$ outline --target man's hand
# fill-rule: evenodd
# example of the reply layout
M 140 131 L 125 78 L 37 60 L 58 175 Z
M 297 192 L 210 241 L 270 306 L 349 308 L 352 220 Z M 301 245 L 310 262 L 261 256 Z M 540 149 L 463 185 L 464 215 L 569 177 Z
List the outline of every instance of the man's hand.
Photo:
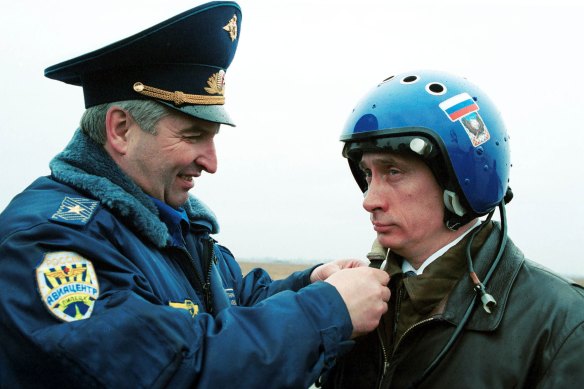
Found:
M 342 260 L 338 260 L 321 265 L 313 270 L 311 274 L 310 279 L 311 283 L 318 281 L 324 281 L 339 270 L 364 266 L 368 264 L 357 259 L 344 259 Z
M 381 317 L 388 309 L 388 303 L 391 293 L 387 286 L 390 277 L 386 272 L 381 270 L 367 267 L 359 267 L 355 268 L 348 268 L 336 271 L 324 281 L 335 286 L 343 299 L 349 312 L 353 326 L 352 338 L 365 334 L 375 329 L 378 325 Z

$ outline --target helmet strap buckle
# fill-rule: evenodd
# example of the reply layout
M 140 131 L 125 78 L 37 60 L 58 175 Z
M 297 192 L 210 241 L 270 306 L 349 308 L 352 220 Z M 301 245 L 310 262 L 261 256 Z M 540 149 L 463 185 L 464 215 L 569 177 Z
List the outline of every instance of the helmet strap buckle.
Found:
M 462 205 L 458 196 L 455 192 L 448 190 L 444 190 L 443 194 L 443 198 L 444 202 L 446 208 L 453 213 L 458 216 L 464 216 L 467 211 Z

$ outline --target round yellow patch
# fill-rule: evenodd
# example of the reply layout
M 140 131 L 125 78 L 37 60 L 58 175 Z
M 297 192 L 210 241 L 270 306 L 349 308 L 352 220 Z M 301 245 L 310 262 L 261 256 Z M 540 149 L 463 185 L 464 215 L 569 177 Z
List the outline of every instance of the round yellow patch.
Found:
M 93 310 L 94 304 L 99 296 L 99 285 L 93 265 L 89 260 L 74 252 L 60 251 L 46 254 L 41 264 L 36 270 L 36 276 L 39 290 L 42 299 L 49 311 L 61 320 L 69 322 L 89 318 Z

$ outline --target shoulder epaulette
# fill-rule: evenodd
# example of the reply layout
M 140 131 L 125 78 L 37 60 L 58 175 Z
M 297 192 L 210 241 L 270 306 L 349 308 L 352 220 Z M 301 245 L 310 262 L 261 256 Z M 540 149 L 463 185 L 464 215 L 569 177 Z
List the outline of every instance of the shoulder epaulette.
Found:
M 84 225 L 88 223 L 98 207 L 99 203 L 98 201 L 82 198 L 77 198 L 65 196 L 56 212 L 48 219 L 51 220 L 67 224 L 80 225 Z

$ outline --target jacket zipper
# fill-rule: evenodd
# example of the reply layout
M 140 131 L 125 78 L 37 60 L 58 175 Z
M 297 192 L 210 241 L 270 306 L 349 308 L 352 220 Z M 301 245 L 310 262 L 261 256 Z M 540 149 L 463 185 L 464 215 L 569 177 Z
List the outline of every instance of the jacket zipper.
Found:
M 198 271 L 197 271 L 194 263 L 195 261 L 186 248 L 182 247 L 176 247 L 176 249 L 183 253 L 188 258 L 189 262 L 187 268 L 183 267 L 189 274 L 189 279 L 191 284 L 195 290 L 202 291 L 204 283 Z
M 186 244 L 182 247 L 178 246 L 174 246 L 186 255 L 190 262 L 190 266 L 188 266 L 188 273 L 190 273 L 191 285 L 197 290 L 203 294 L 203 300 L 206 312 L 211 313 L 213 310 L 211 284 L 212 263 L 216 263 L 216 259 L 214 255 L 214 241 L 211 237 L 203 241 L 203 251 L 201 256 L 202 261 L 201 266 L 203 270 L 204 274 L 200 275 L 196 268 L 195 260 L 186 248 Z
M 406 336 L 409 333 L 415 328 L 431 321 L 436 320 L 436 318 L 432 317 L 431 318 L 425 319 L 419 322 L 415 323 L 404 331 L 404 333 L 394 348 L 392 345 L 392 350 L 390 356 L 385 346 L 384 346 L 381 334 L 381 327 L 378 327 L 378 335 L 383 355 L 384 364 L 382 373 L 381 378 L 379 382 L 379 389 L 381 389 L 388 369 L 391 364 L 391 360 L 402 341 Z M 397 322 L 399 318 L 399 314 L 401 305 L 401 302 L 405 292 L 403 285 L 398 292 L 398 298 L 396 302 L 396 310 L 394 322 L 392 328 L 393 334 L 391 339 L 395 339 L 397 330 Z
M 388 355 L 387 350 L 383 342 L 381 331 L 381 327 L 380 325 L 377 329 L 377 333 L 380 343 L 382 352 L 383 360 L 383 368 L 381 377 L 378 388 L 381 389 L 383 381 L 385 377 L 387 370 L 389 366 L 389 359 Z
M 414 324 L 407 329 L 399 340 L 394 350 L 397 350 L 402 341 L 410 331 L 419 326 L 429 322 L 432 321 L 436 320 L 436 318 L 432 317 L 423 320 Z
M 381 332 L 381 324 L 377 330 L 378 336 L 380 343 L 383 356 L 383 368 L 381 376 L 379 382 L 378 388 L 381 389 L 388 369 L 390 365 L 390 359 L 393 354 L 393 350 L 390 354 L 384 344 L 383 339 Z M 403 286 L 398 290 L 396 302 L 396 306 L 395 310 L 394 321 L 392 328 L 392 335 L 391 340 L 392 342 L 395 338 L 397 330 L 397 322 L 399 317 L 401 302 L 405 292 Z
M 205 278 L 203 286 L 204 303 L 208 313 L 213 314 L 212 292 L 211 287 L 211 282 L 212 266 L 215 261 L 214 250 L 214 240 L 211 238 L 207 238 L 203 243 L 203 251 L 202 255 L 203 265 L 203 269 L 205 272 L 205 265 L 206 267 Z
M 387 349 L 384 346 L 382 342 L 381 335 L 379 335 L 382 350 L 384 359 L 384 366 L 380 381 L 378 387 L 380 389 L 384 387 L 384 380 L 388 369 L 391 364 L 391 359 L 396 352 L 392 352 L 390 357 L 388 357 Z M 408 328 L 398 342 L 396 346 L 393 350 L 397 350 L 402 341 L 406 336 L 410 332 L 415 328 L 431 321 L 437 320 L 434 318 L 429 318 L 416 323 Z

